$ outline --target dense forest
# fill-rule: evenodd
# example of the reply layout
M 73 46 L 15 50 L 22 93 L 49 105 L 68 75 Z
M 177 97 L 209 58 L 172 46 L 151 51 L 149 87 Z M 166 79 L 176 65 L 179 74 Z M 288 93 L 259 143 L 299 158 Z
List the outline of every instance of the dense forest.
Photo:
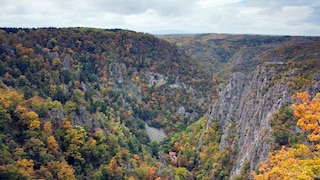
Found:
M 223 123 L 212 117 L 210 111 L 223 89 L 227 87 L 229 77 L 236 72 L 249 73 L 261 66 L 271 69 L 274 75 L 270 81 L 267 91 L 277 84 L 286 84 L 292 96 L 291 104 L 285 104 L 270 117 L 270 124 L 272 131 L 270 139 L 265 138 L 272 146 L 272 151 L 258 169 L 253 169 L 248 162 L 244 163 L 242 170 L 234 179 L 272 179 L 276 177 L 296 177 L 305 179 L 320 176 L 319 147 L 319 112 L 320 98 L 317 87 L 312 92 L 305 89 L 313 82 L 318 83 L 314 78 L 320 69 L 319 38 L 299 37 L 238 36 L 216 35 L 158 37 L 148 34 L 119 29 L 67 28 L 42 28 L 36 29 L 0 28 L 0 179 L 228 179 L 239 150 L 231 145 L 221 149 L 221 141 L 233 142 L 237 137 L 236 132 L 226 140 L 223 135 Z M 162 130 L 166 136 L 163 140 L 152 139 L 146 130 L 146 126 Z M 235 120 L 230 128 L 238 128 Z M 314 94 L 299 93 L 305 91 Z M 283 169 L 288 170 L 286 174 Z
M 157 159 L 159 148 L 158 142 L 149 139 L 145 130 L 145 124 L 158 128 L 162 128 L 168 134 L 184 130 L 188 124 L 195 122 L 205 111 L 213 96 L 212 83 L 206 77 L 211 75 L 201 70 L 196 63 L 192 62 L 190 57 L 176 47 L 151 35 L 118 29 L 106 30 L 83 28 L 57 29 L 53 28 L 43 29 L 23 29 L 5 28 L 1 30 L 1 53 L 0 70 L 1 80 L 1 152 L 1 178 L 52 179 L 83 179 L 87 178 L 104 179 L 123 179 L 132 178 L 141 179 L 173 176 L 173 168 L 167 168 L 167 173 L 158 173 L 160 165 Z

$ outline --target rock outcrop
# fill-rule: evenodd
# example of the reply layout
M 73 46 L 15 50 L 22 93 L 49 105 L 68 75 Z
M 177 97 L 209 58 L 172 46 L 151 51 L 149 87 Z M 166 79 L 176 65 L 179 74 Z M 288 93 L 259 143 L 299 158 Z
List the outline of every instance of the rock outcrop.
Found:
M 220 91 L 219 99 L 216 101 L 209 113 L 211 117 L 219 122 L 222 128 L 223 133 L 220 144 L 220 150 L 230 147 L 236 152 L 234 164 L 230 174 L 231 178 L 240 173 L 245 164 L 250 163 L 250 169 L 254 170 L 259 166 L 259 162 L 263 161 L 267 157 L 268 153 L 271 149 L 271 145 L 268 141 L 271 137 L 271 128 L 269 120 L 273 113 L 277 110 L 284 104 L 290 102 L 291 95 L 289 92 L 287 83 L 279 83 L 273 84 L 272 81 L 275 76 L 275 68 L 261 65 L 256 68 L 256 70 L 250 73 L 246 74 L 239 72 L 234 73 L 226 87 Z
M 98 120 L 93 117 L 87 112 L 85 108 L 80 108 L 77 114 L 75 111 L 73 113 L 72 111 L 73 119 L 71 122 L 72 126 L 77 126 L 75 125 L 82 126 L 86 126 L 90 132 L 94 132 L 97 128 L 101 130 L 101 126 Z M 67 114 L 62 110 L 57 108 L 55 108 L 48 111 L 45 118 L 42 118 L 43 121 L 45 121 L 45 119 L 51 119 L 51 121 L 53 124 L 53 129 L 56 130 L 60 128 L 61 128 L 61 124 L 63 119 L 66 118 Z
M 146 133 L 147 133 L 149 138 L 151 141 L 155 141 L 159 143 L 161 141 L 166 137 L 166 135 L 163 129 L 159 129 L 152 127 L 148 126 L 147 122 L 146 124 L 145 122 L 145 127 Z
M 310 95 L 311 93 L 311 96 L 315 96 L 316 91 L 317 92 L 320 92 L 320 72 L 314 74 L 310 83 L 306 90 Z

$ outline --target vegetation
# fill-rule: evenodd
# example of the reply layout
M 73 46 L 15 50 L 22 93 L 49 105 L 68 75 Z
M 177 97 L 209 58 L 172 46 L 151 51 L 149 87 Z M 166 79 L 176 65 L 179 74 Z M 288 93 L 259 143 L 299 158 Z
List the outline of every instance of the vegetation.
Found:
M 293 99 L 297 101 L 296 103 L 292 105 L 294 112 L 295 116 L 299 118 L 297 124 L 302 130 L 306 131 L 311 132 L 308 136 L 309 141 L 316 143 L 317 147 L 317 149 L 320 149 L 320 146 L 318 145 L 320 141 L 320 122 L 319 124 L 320 118 L 320 93 L 317 93 L 315 97 L 311 100 L 309 94 L 305 92 L 301 93 L 297 93 L 296 96 L 293 96 Z
M 218 84 L 223 85 L 233 72 L 239 71 L 248 73 L 254 70 L 259 65 L 263 64 L 276 67 L 279 71 L 279 78 L 286 76 L 286 80 L 291 80 L 293 69 L 295 73 L 293 77 L 297 77 L 291 81 L 292 92 L 301 91 L 304 89 L 298 89 L 306 86 L 312 75 L 320 66 L 319 62 L 320 54 L 311 52 L 320 52 L 319 37 L 300 37 L 282 36 L 244 35 L 212 34 L 197 34 L 193 35 L 168 36 L 161 36 L 159 37 L 173 43 L 193 56 L 197 62 L 201 63 L 201 67 L 213 73 L 214 76 Z M 283 71 L 288 72 L 286 75 Z
M 57 101 L 45 100 L 39 97 L 26 100 L 22 94 L 11 89 L 2 84 L 3 88 L 0 91 L 1 129 L 1 166 L 0 173 L 1 179 L 15 179 L 19 178 L 28 179 L 82 179 L 85 177 L 89 177 L 97 179 L 112 178 L 122 178 L 131 175 L 122 168 L 132 168 L 131 176 L 138 176 L 139 169 L 148 169 L 156 167 L 155 160 L 150 154 L 150 150 L 146 147 L 138 146 L 137 139 L 130 133 L 128 128 L 112 120 L 105 122 L 109 127 L 103 131 L 98 128 L 91 133 L 82 126 L 72 126 L 71 122 L 74 117 L 70 115 L 59 122 L 51 118 L 45 118 L 40 121 L 39 116 L 34 110 L 40 110 L 35 107 L 43 107 L 48 109 L 48 111 L 55 109 L 63 111 L 68 111 L 68 106 L 63 106 Z M 140 155 L 146 160 L 147 164 L 139 158 Z M 139 155 L 133 153 L 138 153 L 142 151 L 147 151 Z M 61 123 L 59 127 L 55 127 L 57 123 Z M 149 176 L 155 176 L 154 173 Z
M 320 175 L 319 168 L 320 170 L 320 156 L 319 151 L 313 153 L 308 146 L 301 144 L 294 148 L 288 148 L 282 147 L 282 149 L 276 152 L 270 153 L 268 161 L 262 163 L 259 169 L 259 175 L 254 174 L 254 178 L 258 180 L 277 179 L 313 179 Z
M 222 131 L 219 123 L 205 114 L 209 105 L 213 103 L 226 80 L 234 71 L 248 72 L 263 64 L 276 71 L 276 77 L 272 79 L 273 83 L 288 83 L 291 92 L 301 91 L 310 83 L 312 76 L 320 67 L 317 54 L 308 52 L 318 52 L 320 46 L 315 42 L 317 38 L 299 37 L 237 36 L 208 34 L 179 37 L 161 37 L 177 44 L 173 45 L 152 35 L 119 29 L 65 28 L 42 28 L 38 29 L 0 28 L 0 179 L 189 179 L 228 179 L 239 147 L 227 146 L 223 151 L 219 150 Z M 255 176 L 258 178 L 269 173 L 272 178 L 271 170 L 275 167 L 287 168 L 288 163 L 304 164 L 309 174 L 300 174 L 303 177 L 319 175 L 317 168 L 319 155 L 315 148 L 319 144 L 317 120 L 319 116 L 304 113 L 318 110 L 318 95 L 311 101 L 307 95 L 299 94 L 294 98 L 303 105 L 296 103 L 292 108 L 288 104 L 277 111 L 271 119 L 274 141 L 274 152 L 270 154 L 270 159 L 263 164 Z M 159 143 L 150 140 L 145 130 L 145 124 L 165 130 L 167 137 Z M 296 119 L 301 129 L 310 132 L 308 145 L 301 145 L 305 141 L 303 133 L 297 133 L 295 127 Z M 242 173 L 235 178 L 244 179 L 250 175 L 250 162 L 245 162 Z M 233 142 L 237 137 L 234 133 L 226 142 Z M 233 121 L 230 128 L 235 131 L 237 121 Z M 305 47 L 294 41 L 309 42 Z M 282 61 L 281 65 L 272 63 Z
M 209 92 L 213 93 L 210 80 L 205 78 L 208 73 L 204 71 L 185 54 L 170 44 L 151 35 L 118 29 L 108 30 L 85 28 L 55 28 L 33 29 L 4 28 L 0 29 L 0 131 L 0 145 L 1 149 L 0 172 L 1 179 L 76 179 L 92 178 L 97 179 L 151 179 L 161 175 L 156 170 L 161 165 L 157 162 L 158 152 L 158 144 L 149 140 L 145 130 L 145 123 L 158 128 L 163 128 L 168 134 L 185 129 L 187 125 L 197 120 L 205 111 L 207 106 L 211 100 L 211 95 L 207 96 Z M 183 107 L 184 113 L 176 112 L 179 107 Z M 162 178 L 172 176 L 168 174 Z M 160 83 L 163 78 L 165 83 Z
M 193 55 L 196 61 L 201 62 L 202 67 L 213 73 L 212 81 L 220 88 L 226 85 L 225 81 L 233 72 L 238 71 L 249 73 L 259 65 L 266 66 L 269 72 L 275 72 L 275 76 L 271 80 L 272 82 L 264 92 L 276 84 L 280 84 L 287 85 L 290 92 L 293 94 L 300 91 L 305 91 L 312 81 L 312 77 L 320 68 L 319 54 L 309 52 L 316 52 L 320 50 L 319 45 L 318 38 L 281 36 L 276 37 L 262 36 L 255 36 L 216 34 L 201 34 L 199 35 L 167 36 L 160 36 L 170 42 L 175 44 L 180 48 Z M 272 137 L 265 140 L 270 142 L 275 153 L 283 147 L 297 147 L 306 141 L 305 133 L 298 130 L 296 126 L 298 118 L 295 114 L 290 104 L 285 104 L 274 113 L 270 120 L 272 128 Z M 216 168 L 216 174 L 221 175 L 214 178 L 228 178 L 230 170 L 229 168 L 232 164 L 237 153 L 237 147 L 226 148 L 225 156 L 217 156 L 223 152 L 214 153 L 214 157 L 220 157 L 214 161 L 218 164 L 223 164 L 220 162 L 228 162 L 221 168 Z M 250 175 L 250 163 L 246 162 L 240 175 L 233 177 L 236 179 L 247 179 Z M 206 177 L 213 178 L 212 174 Z M 234 141 L 231 137 L 228 141 Z M 208 168 L 211 170 L 215 168 Z
M 278 150 L 283 146 L 288 146 L 292 145 L 301 144 L 305 138 L 302 132 L 296 132 L 296 126 L 297 118 L 294 116 L 292 108 L 290 106 L 286 105 L 281 108 L 276 112 L 274 114 L 271 118 L 270 121 L 272 129 L 272 134 L 274 138 L 273 148 L 274 150 Z
M 308 136 L 308 140 L 313 144 L 297 144 L 292 147 L 288 147 L 282 146 L 281 150 L 274 151 L 269 154 L 269 159 L 264 162 L 262 162 L 257 174 L 254 172 L 254 179 L 293 179 L 291 178 L 299 179 L 313 179 L 316 177 L 320 176 L 320 165 L 319 126 L 319 110 L 320 100 L 319 102 L 320 93 L 317 93 L 315 97 L 312 100 L 307 92 L 297 93 L 293 98 L 296 102 L 292 106 L 294 110 L 294 115 L 299 118 L 297 124 L 302 130 L 311 132 Z

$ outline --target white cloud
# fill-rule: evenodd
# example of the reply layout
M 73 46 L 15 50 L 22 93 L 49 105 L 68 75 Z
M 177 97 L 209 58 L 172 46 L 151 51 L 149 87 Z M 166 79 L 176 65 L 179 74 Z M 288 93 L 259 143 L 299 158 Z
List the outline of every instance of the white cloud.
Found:
M 240 11 L 240 17 L 247 20 L 250 24 L 245 24 L 252 28 L 248 33 L 279 34 L 288 34 L 299 35 L 304 31 L 301 29 L 308 30 L 304 28 L 315 28 L 307 25 L 309 24 L 304 21 L 310 16 L 312 12 L 312 8 L 305 6 L 284 6 L 275 11 L 274 10 L 271 14 L 270 9 L 266 8 L 261 8 L 257 7 L 248 9 L 249 8 L 242 8 Z
M 239 33 L 272 34 L 307 35 L 320 35 L 320 13 L 318 10 L 320 6 L 320 0 L 276 0 L 179 0 L 71 0 L 48 0 L 44 1 L 40 0 L 0 0 L 2 7 L 0 13 L 0 26 L 4 27 L 45 27 L 49 26 L 66 27 L 79 26 L 105 28 L 123 28 L 152 33 Z
M 202 8 L 208 8 L 217 7 L 221 7 L 232 4 L 237 3 L 239 3 L 243 1 L 244 0 L 219 0 L 221 1 L 217 0 L 198 0 L 197 4 Z

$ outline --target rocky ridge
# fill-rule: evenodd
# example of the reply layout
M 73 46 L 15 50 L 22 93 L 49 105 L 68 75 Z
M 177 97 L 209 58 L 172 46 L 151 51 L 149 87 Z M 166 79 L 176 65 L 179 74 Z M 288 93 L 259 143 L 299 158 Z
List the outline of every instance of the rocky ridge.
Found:
M 220 92 L 220 96 L 213 106 L 210 115 L 219 122 L 223 130 L 223 133 L 220 144 L 220 150 L 230 147 L 236 150 L 236 160 L 231 172 L 231 177 L 240 173 L 243 167 L 246 163 L 250 163 L 250 169 L 255 170 L 259 165 L 259 163 L 267 157 L 268 153 L 271 149 L 271 145 L 268 139 L 271 139 L 271 128 L 269 120 L 273 113 L 283 105 L 289 102 L 291 95 L 288 90 L 288 85 L 279 83 L 272 85 L 272 81 L 275 75 L 275 71 L 274 67 L 268 67 L 261 65 L 254 72 L 246 74 L 240 72 L 234 73 L 226 87 Z
M 274 140 L 272 136 L 272 129 L 270 123 L 270 119 L 274 112 L 284 106 L 292 103 L 291 98 L 292 94 L 290 92 L 288 83 L 283 79 L 277 83 L 274 83 L 274 79 L 276 74 L 274 66 L 259 65 L 253 72 L 247 74 L 239 72 L 233 74 L 225 88 L 219 92 L 219 97 L 210 109 L 208 114 L 214 119 L 218 121 L 223 132 L 219 147 L 220 151 L 230 147 L 236 151 L 235 160 L 230 175 L 231 179 L 237 175 L 239 175 L 245 165 L 249 164 L 251 172 L 259 167 L 260 162 L 266 159 L 271 150 L 271 145 Z M 306 90 L 311 94 L 314 94 L 319 91 L 319 73 L 315 73 L 311 81 Z

